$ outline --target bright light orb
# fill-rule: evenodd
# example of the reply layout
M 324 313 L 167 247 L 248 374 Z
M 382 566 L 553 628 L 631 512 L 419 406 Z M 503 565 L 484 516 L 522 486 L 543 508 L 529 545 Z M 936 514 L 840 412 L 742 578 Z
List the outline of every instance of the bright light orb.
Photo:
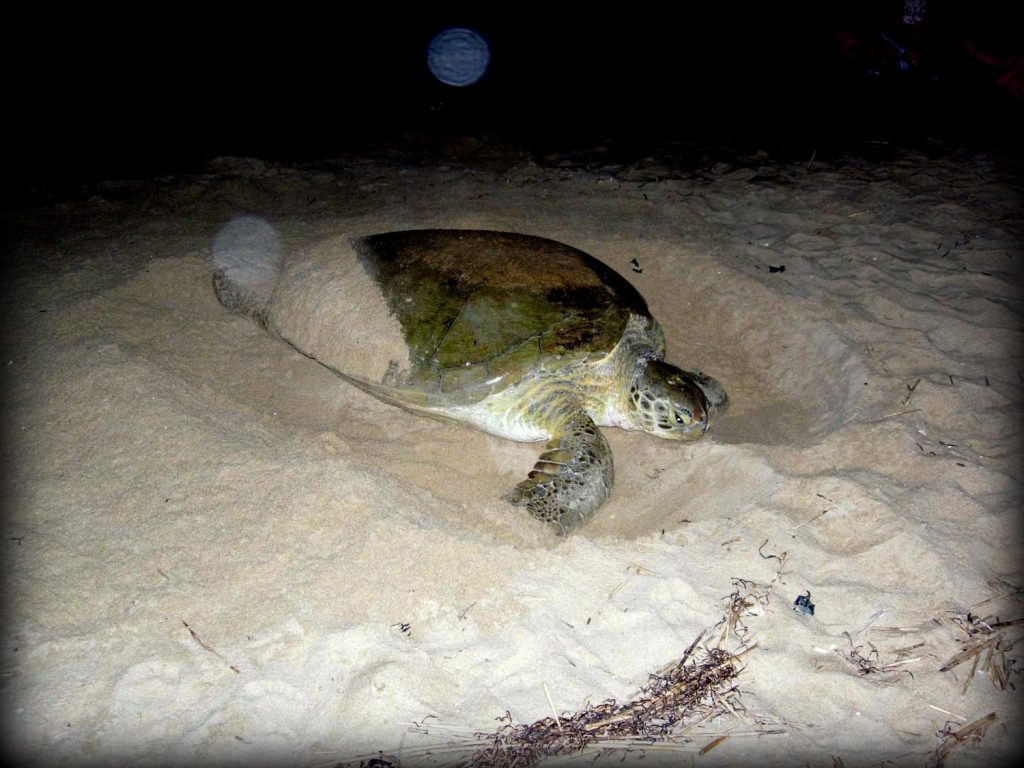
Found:
M 272 285 L 276 282 L 283 256 L 281 239 L 273 226 L 258 216 L 243 215 L 224 224 L 216 234 L 212 246 L 212 255 L 215 269 L 224 271 L 233 276 L 243 276 L 246 284 L 267 284 Z
M 490 48 L 482 36 L 473 30 L 462 28 L 449 28 L 436 35 L 429 44 L 427 51 L 427 64 L 432 74 L 441 82 L 451 86 L 464 87 L 477 82 L 485 73 L 490 61 Z

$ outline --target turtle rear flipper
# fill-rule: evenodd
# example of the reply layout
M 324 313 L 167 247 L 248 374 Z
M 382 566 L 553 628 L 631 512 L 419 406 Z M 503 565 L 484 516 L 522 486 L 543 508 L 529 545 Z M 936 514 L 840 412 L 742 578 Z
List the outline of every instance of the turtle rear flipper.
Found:
M 581 410 L 565 421 L 551 439 L 527 478 L 506 494 L 505 498 L 514 505 L 525 506 L 533 517 L 556 526 L 562 536 L 570 533 L 590 516 L 610 495 L 614 477 L 611 451 L 603 435 L 590 417 Z

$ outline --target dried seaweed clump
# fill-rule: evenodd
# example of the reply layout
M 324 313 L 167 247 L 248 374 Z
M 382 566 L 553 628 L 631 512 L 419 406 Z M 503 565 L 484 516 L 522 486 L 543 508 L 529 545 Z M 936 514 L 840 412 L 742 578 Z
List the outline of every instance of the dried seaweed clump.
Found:
M 528 724 L 514 724 L 510 712 L 496 719 L 502 724 L 492 733 L 473 732 L 470 743 L 452 744 L 404 751 L 403 757 L 415 759 L 413 752 L 428 760 L 448 758 L 443 765 L 459 768 L 528 768 L 548 758 L 577 754 L 590 747 L 616 752 L 666 749 L 675 750 L 708 734 L 696 732 L 699 726 L 729 713 L 747 726 L 745 731 L 727 730 L 714 737 L 697 752 L 702 756 L 728 737 L 742 735 L 762 736 L 783 734 L 787 731 L 771 728 L 759 717 L 744 717 L 736 680 L 741 672 L 740 658 L 758 646 L 751 639 L 744 619 L 758 616 L 769 603 L 773 589 L 783 580 L 786 555 L 764 554 L 765 541 L 758 550 L 762 558 L 778 560 L 777 571 L 767 585 L 744 579 L 733 579 L 734 592 L 725 598 L 724 616 L 714 627 L 701 633 L 678 659 L 650 676 L 634 698 L 621 704 L 612 699 L 571 714 L 554 715 Z M 380 753 L 362 758 L 358 768 L 397 768 L 401 763 L 397 756 Z M 424 723 L 414 723 L 416 731 L 427 734 L 442 724 L 428 726 Z M 740 648 L 735 654 L 724 649 L 726 643 Z M 336 768 L 355 766 L 357 762 L 339 763 Z M 704 645 L 706 635 L 715 635 Z M 454 752 L 468 757 L 455 758 Z M 637 573 L 646 570 L 636 565 Z
M 690 719 L 708 719 L 733 708 L 725 700 L 737 693 L 733 680 L 739 675 L 738 657 L 718 648 L 707 650 L 699 660 L 691 658 L 702 634 L 690 647 L 680 660 L 650 677 L 637 698 L 621 704 L 609 700 L 597 706 L 590 706 L 571 715 L 545 718 L 530 724 L 513 725 L 509 713 L 498 719 L 507 723 L 492 735 L 477 734 L 482 738 L 490 738 L 490 743 L 476 751 L 462 766 L 484 766 L 488 768 L 507 768 L 534 765 L 543 758 L 576 753 L 597 742 L 615 740 L 652 743 L 663 739 Z
M 902 674 L 913 678 L 913 673 L 903 666 L 921 661 L 920 657 L 910 657 L 911 653 L 924 646 L 924 643 L 918 643 L 893 651 L 894 658 L 887 662 L 883 662 L 878 648 L 872 642 L 865 642 L 870 650 L 865 654 L 861 645 L 856 645 L 853 638 L 848 631 L 843 633 L 849 642 L 850 648 L 846 653 L 836 648 L 835 653 L 854 666 L 859 676 L 877 675 L 881 677 L 881 682 L 895 682 Z

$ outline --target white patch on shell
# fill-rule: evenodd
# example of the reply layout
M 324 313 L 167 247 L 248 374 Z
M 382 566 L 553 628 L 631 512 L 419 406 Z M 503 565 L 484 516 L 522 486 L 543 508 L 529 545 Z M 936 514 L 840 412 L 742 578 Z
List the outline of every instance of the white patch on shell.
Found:
M 283 338 L 301 351 L 344 374 L 379 384 L 389 370 L 400 375 L 410 368 L 408 349 L 399 320 L 390 311 L 381 289 L 360 263 L 350 237 L 340 236 L 320 242 L 293 254 L 286 262 L 272 299 L 267 324 Z

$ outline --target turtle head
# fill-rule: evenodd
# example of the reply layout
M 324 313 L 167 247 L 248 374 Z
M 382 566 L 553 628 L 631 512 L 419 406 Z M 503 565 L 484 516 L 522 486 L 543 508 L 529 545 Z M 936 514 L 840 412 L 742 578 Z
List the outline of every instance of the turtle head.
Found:
M 692 375 L 664 361 L 650 359 L 642 370 L 637 373 L 630 387 L 628 404 L 635 427 L 662 438 L 687 441 L 699 439 L 708 428 L 709 403 L 703 390 Z

